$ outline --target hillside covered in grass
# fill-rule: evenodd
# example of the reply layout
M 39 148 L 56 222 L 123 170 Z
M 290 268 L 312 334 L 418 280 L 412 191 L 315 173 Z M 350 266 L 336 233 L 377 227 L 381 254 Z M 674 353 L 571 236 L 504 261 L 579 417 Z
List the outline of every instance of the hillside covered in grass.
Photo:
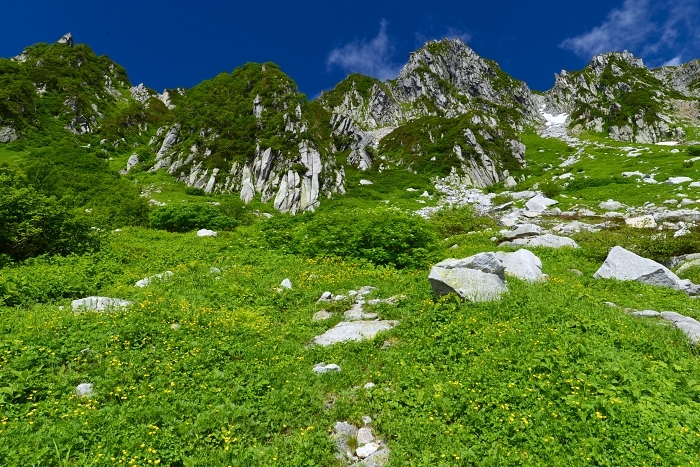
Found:
M 130 83 L 124 69 L 66 36 L 55 44 L 38 44 L 13 59 L 0 59 L 0 367 L 0 465 L 332 466 L 682 466 L 700 464 L 700 367 L 697 347 L 700 312 L 695 295 L 700 278 L 700 154 L 694 64 L 651 71 L 624 54 L 608 54 L 583 71 L 561 77 L 549 95 L 537 95 L 459 41 L 433 41 L 413 54 L 397 79 L 384 82 L 354 74 L 313 102 L 298 91 L 294 81 L 273 63 L 243 65 L 192 87 L 159 93 Z M 511 267 L 495 271 L 504 279 L 496 301 L 480 301 L 460 287 L 448 294 L 435 285 L 434 269 L 459 269 L 483 252 L 490 258 L 532 257 L 537 280 L 528 280 Z M 610 139 L 610 128 L 632 123 L 644 96 L 645 117 L 673 115 L 674 141 L 639 140 L 640 126 L 631 126 L 634 139 Z M 621 247 L 665 275 L 666 281 L 602 279 L 600 270 Z

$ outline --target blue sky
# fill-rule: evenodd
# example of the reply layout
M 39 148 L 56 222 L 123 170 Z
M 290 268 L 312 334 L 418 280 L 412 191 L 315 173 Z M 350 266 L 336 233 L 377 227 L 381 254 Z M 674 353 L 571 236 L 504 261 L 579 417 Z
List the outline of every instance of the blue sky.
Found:
M 13 57 L 26 46 L 38 42 L 53 42 L 70 30 L 77 42 L 89 44 L 98 54 L 106 54 L 125 67 L 134 85 L 141 82 L 157 90 L 181 86 L 188 88 L 223 71 L 230 71 L 244 63 L 274 61 L 299 84 L 300 90 L 313 98 L 355 70 L 384 79 L 394 77 L 409 55 L 427 40 L 453 36 L 463 39 L 480 55 L 497 61 L 504 70 L 539 91 L 551 88 L 555 71 L 582 69 L 596 53 L 627 49 L 652 66 L 683 63 L 700 57 L 700 0 L 640 0 L 569 2 L 522 2 L 500 0 L 440 2 L 402 0 L 334 2 L 312 0 L 301 3 L 286 1 L 140 1 L 124 0 L 114 3 L 77 0 L 66 2 L 28 0 L 24 2 L 7 2 L 3 7 L 3 26 L 0 30 L 0 57 Z

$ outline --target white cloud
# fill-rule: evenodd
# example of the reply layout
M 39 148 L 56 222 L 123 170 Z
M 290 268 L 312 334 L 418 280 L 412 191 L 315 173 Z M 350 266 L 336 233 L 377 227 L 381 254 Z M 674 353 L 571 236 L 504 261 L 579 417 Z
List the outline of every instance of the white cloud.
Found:
M 380 25 L 380 30 L 377 36 L 370 40 L 357 40 L 335 48 L 330 52 L 327 58 L 327 66 L 329 70 L 335 67 L 341 68 L 347 72 L 357 72 L 375 77 L 381 80 L 396 78 L 401 67 L 392 62 L 392 58 L 395 48 L 395 43 L 386 33 L 388 22 L 383 19 Z
M 625 0 L 621 9 L 612 9 L 604 23 L 581 35 L 567 39 L 560 44 L 562 48 L 571 50 L 578 55 L 588 58 L 603 52 L 618 51 L 636 46 L 646 41 L 647 37 L 657 28 L 651 19 L 649 0 Z
M 620 8 L 612 9 L 602 24 L 580 35 L 566 39 L 560 44 L 561 48 L 567 49 L 586 59 L 598 54 L 613 51 L 629 50 L 655 65 L 666 63 L 681 63 L 684 57 L 696 56 L 700 50 L 700 35 L 696 34 L 697 25 L 700 20 L 700 6 L 696 0 L 625 0 Z
M 677 56 L 665 62 L 660 66 L 677 66 L 682 64 L 683 63 L 682 58 L 681 56 Z

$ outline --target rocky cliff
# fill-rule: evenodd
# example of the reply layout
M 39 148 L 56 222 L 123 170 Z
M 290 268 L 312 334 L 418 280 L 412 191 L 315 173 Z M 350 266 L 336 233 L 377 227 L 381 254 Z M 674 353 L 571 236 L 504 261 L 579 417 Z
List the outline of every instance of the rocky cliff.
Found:
M 277 210 L 294 213 L 317 208 L 321 195 L 329 197 L 336 193 L 344 193 L 344 171 L 334 160 L 334 149 L 328 128 L 330 117 L 314 103 L 309 102 L 298 92 L 296 84 L 273 63 L 255 64 L 250 63 L 229 73 L 224 73 L 189 90 L 169 93 L 173 115 L 172 123 L 162 127 L 151 141 L 155 154 L 150 171 L 165 170 L 190 186 L 202 189 L 206 192 L 234 193 L 247 203 L 257 196 L 264 202 L 273 201 Z
M 378 164 L 383 168 L 394 166 L 417 167 L 430 171 L 429 164 L 418 163 L 421 158 L 434 162 L 441 158 L 440 170 L 454 179 L 476 186 L 489 186 L 501 180 L 504 173 L 503 167 L 523 164 L 524 147 L 515 134 L 527 124 L 538 124 L 540 119 L 536 102 L 527 86 L 504 73 L 495 63 L 482 58 L 460 40 L 432 41 L 412 54 L 396 79 L 383 82 L 357 74 L 351 75 L 333 90 L 320 96 L 320 103 L 333 114 L 332 125 L 334 134 L 347 136 L 348 162 L 362 169 Z M 423 118 L 430 118 L 436 129 L 432 130 Z M 407 139 L 396 135 L 413 135 Z M 391 133 L 396 133 L 392 138 L 386 139 Z
M 643 143 L 654 143 L 666 140 L 682 140 L 686 135 L 673 115 L 673 101 L 687 97 L 671 84 L 674 80 L 672 70 L 667 70 L 668 79 L 662 79 L 662 73 L 652 73 L 641 60 L 626 51 L 621 53 L 609 53 L 596 56 L 582 71 L 556 73 L 554 87 L 546 93 L 542 101 L 543 110 L 553 114 L 569 114 L 572 129 L 576 132 L 587 131 L 602 133 L 615 140 Z

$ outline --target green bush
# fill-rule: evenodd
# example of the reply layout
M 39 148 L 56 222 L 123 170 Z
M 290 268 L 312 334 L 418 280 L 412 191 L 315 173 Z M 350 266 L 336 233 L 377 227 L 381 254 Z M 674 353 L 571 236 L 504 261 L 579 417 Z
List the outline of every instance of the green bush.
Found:
M 584 255 L 597 262 L 603 262 L 611 249 L 616 246 L 621 246 L 643 257 L 662 263 L 667 262 L 671 257 L 700 252 L 700 236 L 696 230 L 689 235 L 678 237 L 673 237 L 672 233 L 661 232 L 645 229 L 637 229 L 625 226 L 621 226 L 617 228 L 609 229 L 595 233 L 586 232 L 578 234 L 575 238 L 582 247 Z
M 561 194 L 562 190 L 562 187 L 552 181 L 547 181 L 540 184 L 539 187 L 540 191 L 548 198 L 553 198 Z
M 688 147 L 687 152 L 690 157 L 700 157 L 700 145 L 696 145 Z
M 445 208 L 433 214 L 430 219 L 440 236 L 445 237 L 463 234 L 492 227 L 496 225 L 493 219 L 475 215 L 473 208 L 468 205 L 460 207 L 453 207 Z
M 611 176 L 613 177 L 597 178 L 581 178 L 571 181 L 567 187 L 567 191 L 576 191 L 588 188 L 605 186 L 613 184 L 630 184 L 634 182 L 631 179 L 618 176 Z
M 149 217 L 149 223 L 151 228 L 170 231 L 171 232 L 187 232 L 204 228 L 216 230 L 232 230 L 240 223 L 235 219 L 223 214 L 215 207 L 211 205 L 172 205 L 159 208 L 152 212 Z
M 436 245 L 436 237 L 429 223 L 423 218 L 387 208 L 377 208 L 370 210 L 353 209 L 340 209 L 295 217 L 287 216 L 278 216 L 265 222 L 263 232 L 266 242 L 271 246 L 308 257 L 334 257 L 369 261 L 375 265 L 402 268 L 423 267 L 428 263 L 429 255 Z
M 75 217 L 69 206 L 53 197 L 47 196 L 36 191 L 21 175 L 6 169 L 0 169 L 0 256 L 8 257 L 14 260 L 24 260 L 31 257 L 47 254 L 59 254 L 64 255 L 75 252 L 82 252 L 99 247 L 99 238 L 91 229 L 85 220 Z

